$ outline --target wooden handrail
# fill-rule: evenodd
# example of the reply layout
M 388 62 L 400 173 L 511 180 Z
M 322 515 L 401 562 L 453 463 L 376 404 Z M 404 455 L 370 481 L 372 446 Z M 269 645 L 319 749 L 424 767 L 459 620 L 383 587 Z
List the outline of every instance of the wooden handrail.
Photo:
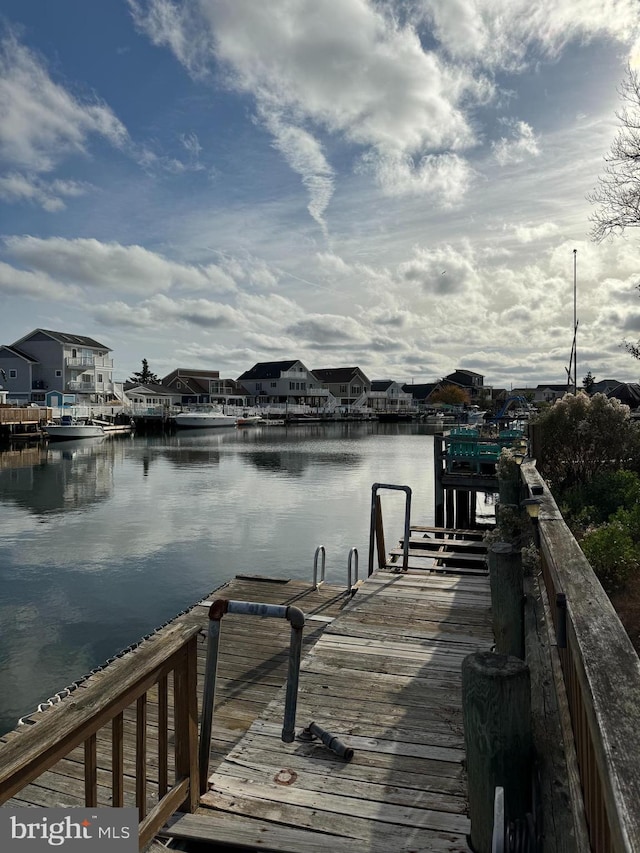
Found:
M 112 740 L 112 806 L 122 806 L 124 798 L 123 710 L 136 703 L 136 803 L 140 815 L 139 844 L 145 846 L 174 811 L 196 811 L 199 795 L 197 730 L 197 636 L 201 627 L 194 618 L 187 615 L 143 643 L 139 647 L 116 661 L 62 702 L 46 711 L 37 723 L 24 727 L 19 734 L 0 746 L 0 804 L 5 802 L 79 746 L 84 745 L 85 765 L 85 805 L 96 806 L 97 800 L 96 732 L 111 722 Z M 146 766 L 146 729 L 147 691 L 158 684 L 158 718 L 161 729 L 158 739 L 159 753 L 158 802 L 147 815 Z M 169 789 L 168 774 L 168 702 L 167 679 L 173 673 L 175 744 L 175 784 Z
M 637 769 L 640 758 L 640 661 L 610 601 L 578 544 L 568 528 L 546 485 L 532 463 L 522 465 L 522 477 L 529 487 L 542 487 L 539 527 L 542 570 L 553 617 L 556 618 L 556 593 L 564 593 L 567 601 L 567 647 L 559 649 L 572 723 L 592 853 L 638 853 L 640 849 L 640 774 Z

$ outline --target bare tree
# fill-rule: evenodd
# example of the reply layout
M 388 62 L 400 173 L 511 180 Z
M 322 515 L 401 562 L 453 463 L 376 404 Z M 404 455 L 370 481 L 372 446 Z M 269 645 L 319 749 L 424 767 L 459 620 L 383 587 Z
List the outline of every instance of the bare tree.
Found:
M 623 105 L 621 110 L 616 113 L 620 126 L 609 153 L 605 158 L 604 170 L 594 191 L 586 198 L 598 207 L 591 219 L 593 225 L 591 236 L 597 242 L 608 236 L 623 232 L 627 228 L 640 226 L 640 73 L 628 66 L 626 77 L 620 87 L 619 92 Z

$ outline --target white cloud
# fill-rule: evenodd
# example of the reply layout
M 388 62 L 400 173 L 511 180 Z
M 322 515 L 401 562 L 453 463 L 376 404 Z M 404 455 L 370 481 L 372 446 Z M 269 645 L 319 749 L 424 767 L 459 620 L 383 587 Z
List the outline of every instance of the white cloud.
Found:
M 523 223 L 509 227 L 518 241 L 523 244 L 526 244 L 540 240 L 544 240 L 556 234 L 559 230 L 558 225 L 553 222 L 546 222 L 538 224 Z
M 231 330 L 239 327 L 245 318 L 236 310 L 230 306 L 204 299 L 184 299 L 174 300 L 162 294 L 157 295 L 136 305 L 132 305 L 119 301 L 100 306 L 94 312 L 94 318 L 108 326 L 123 326 L 143 328 L 165 328 L 171 325 L 188 325 L 200 327 L 206 330 L 215 329 Z
M 221 269 L 213 264 L 197 266 L 177 263 L 137 245 L 127 247 L 117 243 L 103 243 L 94 239 L 76 239 L 52 238 L 46 239 L 27 236 L 4 238 L 8 254 L 23 264 L 57 278 L 81 285 L 112 291 L 139 293 L 165 291 L 173 287 L 224 293 L 234 292 L 236 288 L 235 282 Z
M 0 292 L 13 295 L 35 299 L 69 300 L 78 296 L 79 292 L 78 288 L 61 284 L 42 272 L 34 272 L 17 269 L 6 263 L 0 261 Z
M 108 106 L 96 100 L 83 102 L 75 98 L 64 88 L 52 80 L 43 64 L 35 54 L 19 43 L 15 36 L 10 33 L 0 42 L 0 113 L 2 117 L 0 124 L 0 160 L 10 167 L 38 173 L 50 172 L 62 158 L 71 152 L 85 154 L 88 137 L 93 134 L 101 136 L 117 147 L 122 147 L 127 140 L 127 131 Z
M 523 121 L 508 119 L 503 119 L 502 123 L 509 129 L 509 136 L 492 143 L 492 148 L 497 162 L 502 166 L 521 163 L 527 158 L 540 156 L 539 141 L 530 125 Z
M 85 194 L 89 189 L 89 185 L 76 181 L 65 181 L 59 180 L 47 181 L 36 176 L 12 172 L 0 176 L 0 197 L 8 202 L 21 201 L 27 201 L 38 205 L 48 212 L 56 212 L 62 210 L 66 207 L 64 197 L 77 197 Z

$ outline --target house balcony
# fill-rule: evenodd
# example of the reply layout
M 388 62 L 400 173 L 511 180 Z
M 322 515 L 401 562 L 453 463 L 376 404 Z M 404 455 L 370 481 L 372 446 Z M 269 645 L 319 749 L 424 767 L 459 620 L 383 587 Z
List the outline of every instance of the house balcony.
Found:
M 66 389 L 71 392 L 94 393 L 98 390 L 97 385 L 95 381 L 68 381 Z
M 67 357 L 65 360 L 65 366 L 72 370 L 98 369 L 113 370 L 113 359 L 101 357 L 85 357 L 79 358 Z

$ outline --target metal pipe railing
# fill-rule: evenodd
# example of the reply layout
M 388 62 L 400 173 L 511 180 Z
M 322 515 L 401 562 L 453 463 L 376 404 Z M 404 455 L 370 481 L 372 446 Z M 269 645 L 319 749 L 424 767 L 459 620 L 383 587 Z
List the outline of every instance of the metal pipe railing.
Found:
M 265 617 L 284 618 L 290 622 L 291 632 L 282 740 L 287 743 L 293 742 L 295 735 L 295 722 L 303 633 L 305 615 L 299 608 L 285 605 L 278 605 L 223 599 L 215 599 L 212 604 L 209 611 L 208 645 L 204 680 L 201 731 L 199 749 L 199 766 L 200 792 L 205 793 L 207 781 L 218 663 L 221 623 L 222 617 L 227 613 L 239 615 L 253 615 Z
M 318 589 L 321 584 L 325 582 L 325 578 L 326 554 L 324 545 L 319 545 L 316 549 L 314 557 L 313 576 L 313 585 L 315 589 Z M 321 554 L 321 564 L 320 581 L 317 580 L 318 574 L 318 559 Z
M 377 525 L 377 494 L 380 489 L 385 489 L 405 491 L 405 514 L 404 525 L 403 558 L 402 568 L 406 571 L 408 569 L 410 526 L 411 500 L 412 492 L 411 488 L 407 486 L 377 483 L 372 484 L 371 515 L 369 543 L 369 552 L 368 575 L 370 576 L 374 570 L 373 566 L 374 560 L 375 541 Z
M 352 547 L 349 552 L 347 569 L 348 581 L 348 586 L 347 591 L 351 595 L 354 584 L 352 577 L 352 564 L 354 556 L 355 558 L 355 585 L 358 581 L 358 565 L 359 561 L 358 552 L 356 547 Z

